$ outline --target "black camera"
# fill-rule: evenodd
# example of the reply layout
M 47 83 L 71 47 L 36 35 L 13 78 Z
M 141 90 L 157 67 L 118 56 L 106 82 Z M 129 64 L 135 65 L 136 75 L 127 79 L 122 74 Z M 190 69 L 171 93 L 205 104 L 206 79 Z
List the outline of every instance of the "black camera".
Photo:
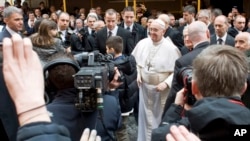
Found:
M 77 32 L 83 37 L 85 37 L 87 35 L 87 31 L 83 28 L 82 28 Z
M 186 103 L 190 105 L 193 105 L 196 101 L 196 99 L 192 93 L 192 68 L 190 67 L 184 67 L 182 68 L 181 68 L 177 75 L 178 79 L 177 77 L 178 82 L 182 84 L 187 91 L 186 96 L 187 96 L 187 100 Z
M 102 102 L 103 104 L 102 94 L 108 90 L 108 86 L 109 82 L 113 79 L 115 73 L 114 70 L 115 64 L 113 64 L 111 60 L 114 58 L 110 55 L 104 55 L 97 52 L 83 52 L 83 53 L 75 55 L 75 59 L 82 64 L 80 69 L 74 76 L 74 85 L 79 91 L 79 93 L 76 100 L 76 107 L 83 112 L 92 112 L 96 110 L 97 109 L 102 109 Z M 122 82 L 123 80 L 123 75 L 121 75 L 118 80 Z

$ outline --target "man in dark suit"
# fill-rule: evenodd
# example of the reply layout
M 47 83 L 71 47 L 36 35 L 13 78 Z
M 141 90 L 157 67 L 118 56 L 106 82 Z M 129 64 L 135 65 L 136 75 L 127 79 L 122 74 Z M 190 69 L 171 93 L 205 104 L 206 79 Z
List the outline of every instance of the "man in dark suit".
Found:
M 179 31 L 172 28 L 171 28 L 169 24 L 170 24 L 170 19 L 168 15 L 166 14 L 160 14 L 158 17 L 158 19 L 162 20 L 165 24 L 166 30 L 164 34 L 164 37 L 169 37 L 179 50 L 182 50 L 180 49 L 184 46 L 183 37 L 181 33 Z
M 17 118 L 17 116 L 14 104 L 10 97 L 5 85 L 4 81 L 2 77 L 2 66 L 1 68 L 1 75 L 0 82 L 1 80 L 0 97 L 0 120 L 2 121 L 3 127 L 0 127 L 0 128 L 4 128 L 10 141 L 16 141 L 16 137 L 17 131 L 19 124 Z M 23 27 L 23 16 L 21 10 L 15 7 L 11 6 L 8 7 L 3 10 L 4 21 L 6 24 L 6 28 L 1 32 L 0 33 L 0 43 L 2 43 L 4 37 L 12 37 L 13 34 L 19 34 Z M 2 135 L 6 133 L 2 130 L 0 134 Z M 2 60 L 1 58 L 1 62 L 2 64 Z
M 73 54 L 77 54 L 82 52 L 85 51 L 89 51 L 87 52 L 93 51 L 96 47 L 95 35 L 94 24 L 98 19 L 96 14 L 94 13 L 89 13 L 86 19 L 87 21 L 87 26 L 86 26 L 82 28 L 76 33 L 71 35 L 70 39 L 71 45 L 71 51 Z
M 174 101 L 176 96 L 176 93 L 183 88 L 183 84 L 180 84 L 182 83 L 178 81 L 178 74 L 181 68 L 186 67 L 192 65 L 192 62 L 199 53 L 208 46 L 209 46 L 209 42 L 210 34 L 207 27 L 204 22 L 199 21 L 195 21 L 188 26 L 188 34 L 189 40 L 194 44 L 193 51 L 192 51 L 181 57 L 177 60 L 176 59 L 175 65 L 174 74 L 171 88 L 166 101 L 165 106 L 163 113 L 163 116 L 170 106 Z
M 211 45 L 214 44 L 231 45 L 230 46 L 234 47 L 234 38 L 228 34 L 227 35 L 227 30 L 229 26 L 228 20 L 226 19 L 228 18 L 223 15 L 219 15 L 221 16 L 217 16 L 214 22 L 215 32 L 216 33 L 212 35 L 210 39 L 210 43 Z
M 146 36 L 145 36 L 144 32 L 144 28 L 139 24 L 135 22 L 134 23 L 135 17 L 134 9 L 130 6 L 123 8 L 123 21 L 119 26 L 129 31 L 130 31 L 134 41 L 134 45 L 135 45 L 142 39 L 148 37 Z
M 134 9 L 130 6 L 123 8 L 123 17 L 122 15 L 123 21 L 119 26 L 129 31 L 131 31 L 130 32 L 132 36 L 134 45 L 135 45 L 141 40 L 147 37 L 147 33 L 146 35 L 145 32 L 146 30 L 139 24 L 135 22 L 134 23 L 135 18 L 135 14 Z M 139 92 L 135 94 L 137 95 L 133 97 L 135 98 L 134 101 L 135 101 L 134 106 L 134 113 L 135 119 L 138 123 L 138 119 L 139 103 Z M 121 130 L 120 132 L 125 132 Z
M 69 14 L 65 12 L 61 12 L 58 16 L 57 22 L 58 30 L 59 37 L 63 43 L 64 48 L 66 48 L 69 52 L 70 47 L 69 49 L 70 45 L 70 38 L 73 33 L 73 31 L 69 28 L 69 24 L 70 18 Z
M 236 35 L 240 32 L 242 32 L 245 27 L 246 19 L 246 18 L 241 15 L 237 15 L 234 20 L 233 23 L 233 27 L 230 27 L 228 30 L 228 34 L 232 36 L 234 39 Z
M 101 51 L 99 52 L 105 54 L 106 52 L 106 46 L 105 46 L 107 38 L 110 36 L 119 36 L 123 38 L 123 43 L 124 47 L 123 54 L 126 55 L 130 55 L 135 45 L 133 41 L 133 40 L 132 36 L 130 32 L 121 27 L 117 26 L 117 17 L 116 13 L 118 13 L 113 9 L 108 9 L 105 13 L 105 18 L 106 27 L 105 27 L 97 32 L 96 35 L 97 50 Z
M 184 7 L 183 12 L 183 18 L 186 24 L 182 26 L 178 27 L 179 32 L 182 33 L 183 33 L 183 30 L 185 26 L 190 24 L 195 21 L 195 16 L 196 12 L 195 7 L 191 5 L 188 5 Z
M 210 35 L 214 34 L 215 30 L 213 25 L 210 20 L 211 19 L 210 14 L 210 10 L 206 9 L 201 9 L 197 15 L 198 15 L 198 20 L 204 22 L 208 27 L 210 34 Z
M 209 31 L 210 31 L 210 35 L 213 35 L 215 33 L 214 22 L 215 18 L 220 15 L 222 15 L 222 13 L 221 9 L 215 8 L 211 11 L 211 17 L 210 15 L 211 21 L 211 22 L 208 27 Z
M 24 26 L 25 30 L 23 33 L 24 35 L 29 36 L 34 33 L 35 33 L 34 24 L 35 26 L 35 20 L 36 22 L 35 16 L 33 11 L 29 11 L 28 14 L 28 20 L 24 22 Z

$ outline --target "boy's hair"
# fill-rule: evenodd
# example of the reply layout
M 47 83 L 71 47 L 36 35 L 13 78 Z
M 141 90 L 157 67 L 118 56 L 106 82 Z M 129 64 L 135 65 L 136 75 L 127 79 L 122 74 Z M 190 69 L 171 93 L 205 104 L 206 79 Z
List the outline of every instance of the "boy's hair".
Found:
M 122 53 L 123 49 L 123 39 L 119 36 L 112 36 L 108 38 L 106 42 L 106 46 L 110 49 L 111 48 L 113 48 L 116 54 L 121 53 Z

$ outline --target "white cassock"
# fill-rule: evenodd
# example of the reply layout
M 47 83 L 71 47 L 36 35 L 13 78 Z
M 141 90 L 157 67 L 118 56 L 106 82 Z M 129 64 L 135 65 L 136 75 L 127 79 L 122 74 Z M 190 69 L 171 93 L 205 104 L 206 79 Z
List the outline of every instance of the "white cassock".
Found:
M 139 106 L 138 133 L 138 137 L 137 141 L 151 141 L 151 135 L 152 129 L 157 128 L 160 123 L 163 110 L 168 93 L 170 87 L 172 82 L 172 74 L 174 70 L 175 62 L 181 55 L 179 50 L 172 42 L 169 38 L 162 38 L 162 40 L 154 44 L 151 38 L 146 38 L 138 42 L 132 53 L 136 60 L 137 64 L 138 76 L 136 77 L 141 77 L 142 83 L 139 89 Z M 162 82 L 168 83 L 168 88 L 161 92 L 156 91 L 156 86 Z

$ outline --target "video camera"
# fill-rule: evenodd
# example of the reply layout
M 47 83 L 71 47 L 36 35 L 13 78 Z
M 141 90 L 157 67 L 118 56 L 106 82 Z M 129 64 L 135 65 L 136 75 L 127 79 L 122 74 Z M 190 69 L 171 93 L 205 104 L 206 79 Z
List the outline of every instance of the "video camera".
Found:
M 177 76 L 177 78 L 178 76 L 177 81 L 183 85 L 185 86 L 183 87 L 187 90 L 186 97 L 187 95 L 187 100 L 186 102 L 187 104 L 192 105 L 196 102 L 196 99 L 192 93 L 192 68 L 190 67 L 184 67 L 178 72 Z
M 74 76 L 74 85 L 79 91 L 79 93 L 76 100 L 76 107 L 82 111 L 83 112 L 92 112 L 96 110 L 97 109 L 102 109 L 103 107 L 102 105 L 103 101 L 102 94 L 108 90 L 108 85 L 110 80 L 111 82 L 113 78 L 115 73 L 114 70 L 115 65 L 112 61 L 113 57 L 112 55 L 103 55 L 97 51 L 95 52 L 84 52 L 80 54 L 78 54 L 74 56 L 76 60 L 80 63 L 82 67 L 80 69 Z M 123 80 L 123 75 L 121 75 L 118 80 L 122 82 Z

